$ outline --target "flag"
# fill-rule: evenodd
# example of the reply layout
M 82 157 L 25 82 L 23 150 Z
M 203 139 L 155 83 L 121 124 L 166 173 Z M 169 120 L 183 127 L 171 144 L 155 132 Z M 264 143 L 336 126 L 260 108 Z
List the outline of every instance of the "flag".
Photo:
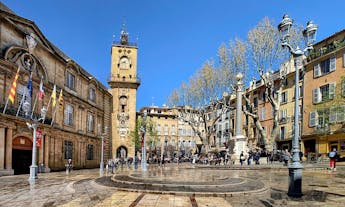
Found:
M 63 102 L 64 104 L 62 89 L 61 89 L 58 100 L 59 102 L 59 110 L 62 111 L 63 109 Z
M 20 68 L 18 67 L 15 77 L 15 78 L 12 84 L 10 91 L 9 97 L 8 97 L 12 104 L 14 103 L 14 100 L 16 92 L 17 83 L 19 75 L 19 72 Z
M 51 96 L 52 100 L 52 106 L 55 107 L 56 105 L 56 85 L 54 85 L 53 91 Z
M 32 72 L 28 81 L 27 88 L 28 92 L 27 96 L 28 94 L 31 98 L 32 96 L 33 91 L 32 88 Z
M 41 81 L 39 87 L 39 100 L 43 100 L 44 96 L 43 82 L 43 78 L 41 78 Z

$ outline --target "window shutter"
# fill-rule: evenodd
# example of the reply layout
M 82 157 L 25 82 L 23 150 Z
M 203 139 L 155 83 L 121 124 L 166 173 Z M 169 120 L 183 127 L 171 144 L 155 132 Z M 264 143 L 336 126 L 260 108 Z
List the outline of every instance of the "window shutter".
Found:
M 314 65 L 314 78 L 318 77 L 322 74 L 321 73 L 320 63 L 316 63 L 318 64 Z
M 67 124 L 68 124 L 68 118 L 69 120 L 68 111 L 69 106 L 68 104 L 65 108 L 64 113 L 64 123 Z
M 345 96 L 345 79 L 342 80 L 342 84 L 341 95 L 344 96 Z
M 330 72 L 333 71 L 337 70 L 336 69 L 336 56 L 335 55 L 331 57 L 330 60 Z
M 345 120 L 345 105 L 338 107 L 337 114 L 337 122 L 344 122 Z
M 329 123 L 336 123 L 337 119 L 337 107 L 332 107 L 330 108 L 329 119 Z
M 329 86 L 329 99 L 333 99 L 335 95 L 336 83 L 334 82 L 332 83 L 330 83 Z
M 343 54 L 343 66 L 345 69 L 345 51 Z
M 316 111 L 312 111 L 314 112 L 310 112 L 309 117 L 309 127 L 314 127 L 318 125 L 318 115 Z
M 320 102 L 322 98 L 320 88 L 316 88 L 314 89 L 313 90 L 313 103 L 319 103 Z

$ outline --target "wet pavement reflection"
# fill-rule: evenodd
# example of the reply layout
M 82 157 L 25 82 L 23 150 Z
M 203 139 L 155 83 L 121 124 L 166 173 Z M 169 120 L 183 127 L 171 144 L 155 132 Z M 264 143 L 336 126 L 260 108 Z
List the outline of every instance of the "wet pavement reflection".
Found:
M 337 172 L 328 171 L 326 165 L 306 167 L 303 171 L 302 189 L 303 193 L 303 198 L 290 198 L 286 195 L 288 186 L 288 169 L 281 167 L 268 167 L 264 165 L 255 169 L 242 169 L 238 167 L 225 169 L 221 167 L 197 167 L 190 164 L 183 164 L 178 166 L 174 164 L 169 164 L 164 168 L 159 168 L 151 165 L 144 176 L 139 169 L 135 170 L 125 168 L 116 172 L 116 176 L 122 176 L 142 182 L 159 182 L 167 184 L 200 185 L 215 187 L 220 189 L 227 184 L 234 185 L 248 180 L 252 183 L 259 181 L 269 188 L 267 193 L 255 194 L 248 193 L 246 196 L 232 197 L 225 196 L 219 197 L 195 195 L 194 197 L 188 194 L 184 195 L 160 193 L 123 191 L 111 186 L 113 174 L 106 174 L 100 180 L 99 169 L 83 170 L 76 170 L 67 175 L 63 172 L 58 172 L 39 174 L 35 183 L 29 183 L 27 175 L 8 176 L 0 177 L 0 206 L 107 206 L 215 206 L 219 207 L 226 206 L 344 206 L 345 200 L 345 165 L 337 167 Z M 248 191 L 256 186 L 248 186 L 243 191 Z

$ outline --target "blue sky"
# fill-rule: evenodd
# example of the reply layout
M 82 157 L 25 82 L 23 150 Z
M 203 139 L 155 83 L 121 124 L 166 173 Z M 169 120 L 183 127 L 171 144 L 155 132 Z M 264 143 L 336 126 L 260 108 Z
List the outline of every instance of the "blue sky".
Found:
M 173 89 L 179 87 L 181 81 L 188 81 L 189 77 L 208 59 L 216 59 L 217 50 L 221 43 L 228 43 L 230 39 L 238 38 L 245 39 L 248 31 L 266 16 L 274 20 L 277 25 L 285 12 L 298 23 L 305 25 L 308 20 L 313 20 L 319 27 L 317 38 L 321 40 L 344 28 L 345 13 L 342 0 L 334 0 L 330 2 L 319 0 L 243 0 L 239 1 L 231 0 L 116 0 L 60 0 L 56 1 L 40 0 L 0 0 L 20 16 L 34 21 L 46 37 L 54 44 L 91 74 L 108 87 L 107 80 L 110 74 L 110 50 L 114 34 L 117 41 L 124 21 L 132 43 L 138 38 L 138 74 L 141 78 L 142 83 L 138 90 L 137 101 L 137 109 L 154 104 L 158 106 L 162 106 Z

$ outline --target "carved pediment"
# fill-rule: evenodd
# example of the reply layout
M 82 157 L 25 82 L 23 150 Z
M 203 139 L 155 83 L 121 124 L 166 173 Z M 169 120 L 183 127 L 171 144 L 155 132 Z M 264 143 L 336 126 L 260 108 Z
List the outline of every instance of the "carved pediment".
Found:
M 47 80 L 47 75 L 46 71 L 38 58 L 32 54 L 31 55 L 27 49 L 15 46 L 14 46 L 7 48 L 4 59 L 16 65 L 29 72 L 33 72 L 33 76 L 35 76 L 39 78 L 39 80 L 42 76 L 44 80 Z

